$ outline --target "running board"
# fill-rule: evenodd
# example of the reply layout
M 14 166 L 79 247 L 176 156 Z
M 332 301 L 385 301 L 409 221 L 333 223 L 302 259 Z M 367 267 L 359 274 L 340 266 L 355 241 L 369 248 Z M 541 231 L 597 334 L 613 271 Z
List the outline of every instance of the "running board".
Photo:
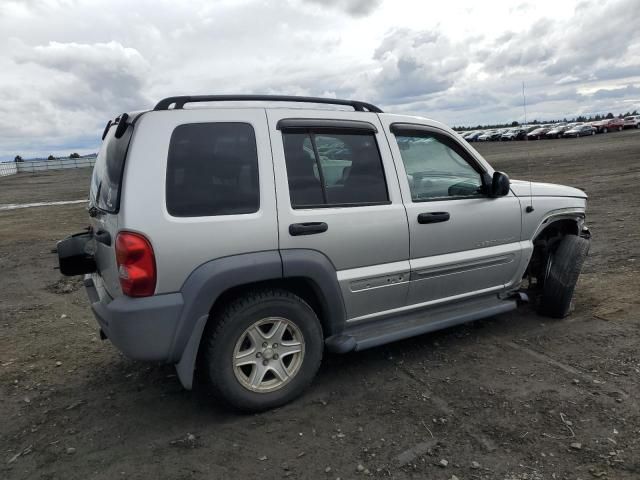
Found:
M 487 298 L 469 300 L 463 303 L 450 304 L 397 315 L 381 319 L 362 322 L 347 326 L 342 333 L 325 339 L 325 344 L 330 351 L 337 353 L 346 353 L 352 351 L 358 351 L 461 324 L 467 322 L 500 314 L 516 309 L 518 304 L 517 300 L 511 299 L 502 300 L 494 296 Z

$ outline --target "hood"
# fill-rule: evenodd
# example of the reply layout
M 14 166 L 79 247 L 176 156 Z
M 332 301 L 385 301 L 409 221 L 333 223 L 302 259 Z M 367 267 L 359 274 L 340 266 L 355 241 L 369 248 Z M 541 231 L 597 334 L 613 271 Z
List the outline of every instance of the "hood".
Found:
M 533 182 L 518 180 L 510 180 L 511 188 L 515 195 L 523 197 L 532 195 L 537 196 L 564 197 L 568 197 L 587 198 L 587 194 L 583 190 L 576 188 L 563 185 L 547 183 Z

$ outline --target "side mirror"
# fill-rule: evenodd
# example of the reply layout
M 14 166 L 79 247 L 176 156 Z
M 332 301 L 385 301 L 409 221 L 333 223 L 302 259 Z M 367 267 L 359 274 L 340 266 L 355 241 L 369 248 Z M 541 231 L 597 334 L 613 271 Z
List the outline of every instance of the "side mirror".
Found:
M 504 196 L 508 194 L 510 189 L 510 182 L 509 177 L 505 173 L 496 171 L 493 174 L 491 185 L 490 197 L 497 197 Z

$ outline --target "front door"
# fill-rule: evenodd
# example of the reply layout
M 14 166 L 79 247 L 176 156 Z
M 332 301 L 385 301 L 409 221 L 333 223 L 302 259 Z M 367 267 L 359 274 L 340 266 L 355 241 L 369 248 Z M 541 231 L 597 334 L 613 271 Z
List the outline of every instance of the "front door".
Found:
M 363 320 L 381 311 L 403 307 L 406 301 L 409 281 L 409 236 L 406 216 L 392 157 L 378 117 L 374 113 L 330 111 L 305 112 L 301 119 L 299 110 L 272 109 L 267 112 L 273 152 L 277 196 L 280 249 L 308 249 L 323 253 L 334 266 L 341 287 L 349 322 Z
M 519 199 L 511 192 L 505 197 L 491 198 L 487 195 L 487 179 L 492 177 L 488 165 L 477 157 L 451 134 L 444 129 L 400 123 L 391 124 L 392 120 L 383 118 L 396 162 L 407 213 L 410 233 L 411 282 L 408 300 L 408 305 L 437 303 L 501 291 L 516 282 L 523 251 L 530 248 L 529 242 L 520 242 L 521 228 L 521 208 Z

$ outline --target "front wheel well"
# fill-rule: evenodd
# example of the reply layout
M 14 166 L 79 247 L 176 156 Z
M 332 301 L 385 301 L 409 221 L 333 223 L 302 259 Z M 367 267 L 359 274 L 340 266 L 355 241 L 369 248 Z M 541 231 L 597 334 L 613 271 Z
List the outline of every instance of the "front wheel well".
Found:
M 528 265 L 524 274 L 524 278 L 528 279 L 529 289 L 533 287 L 537 290 L 543 286 L 544 280 L 545 269 L 549 255 L 557 246 L 560 240 L 567 235 L 573 235 L 578 236 L 580 233 L 580 225 L 578 219 L 560 219 L 550 223 L 542 229 L 534 239 L 533 244 L 534 248 Z

